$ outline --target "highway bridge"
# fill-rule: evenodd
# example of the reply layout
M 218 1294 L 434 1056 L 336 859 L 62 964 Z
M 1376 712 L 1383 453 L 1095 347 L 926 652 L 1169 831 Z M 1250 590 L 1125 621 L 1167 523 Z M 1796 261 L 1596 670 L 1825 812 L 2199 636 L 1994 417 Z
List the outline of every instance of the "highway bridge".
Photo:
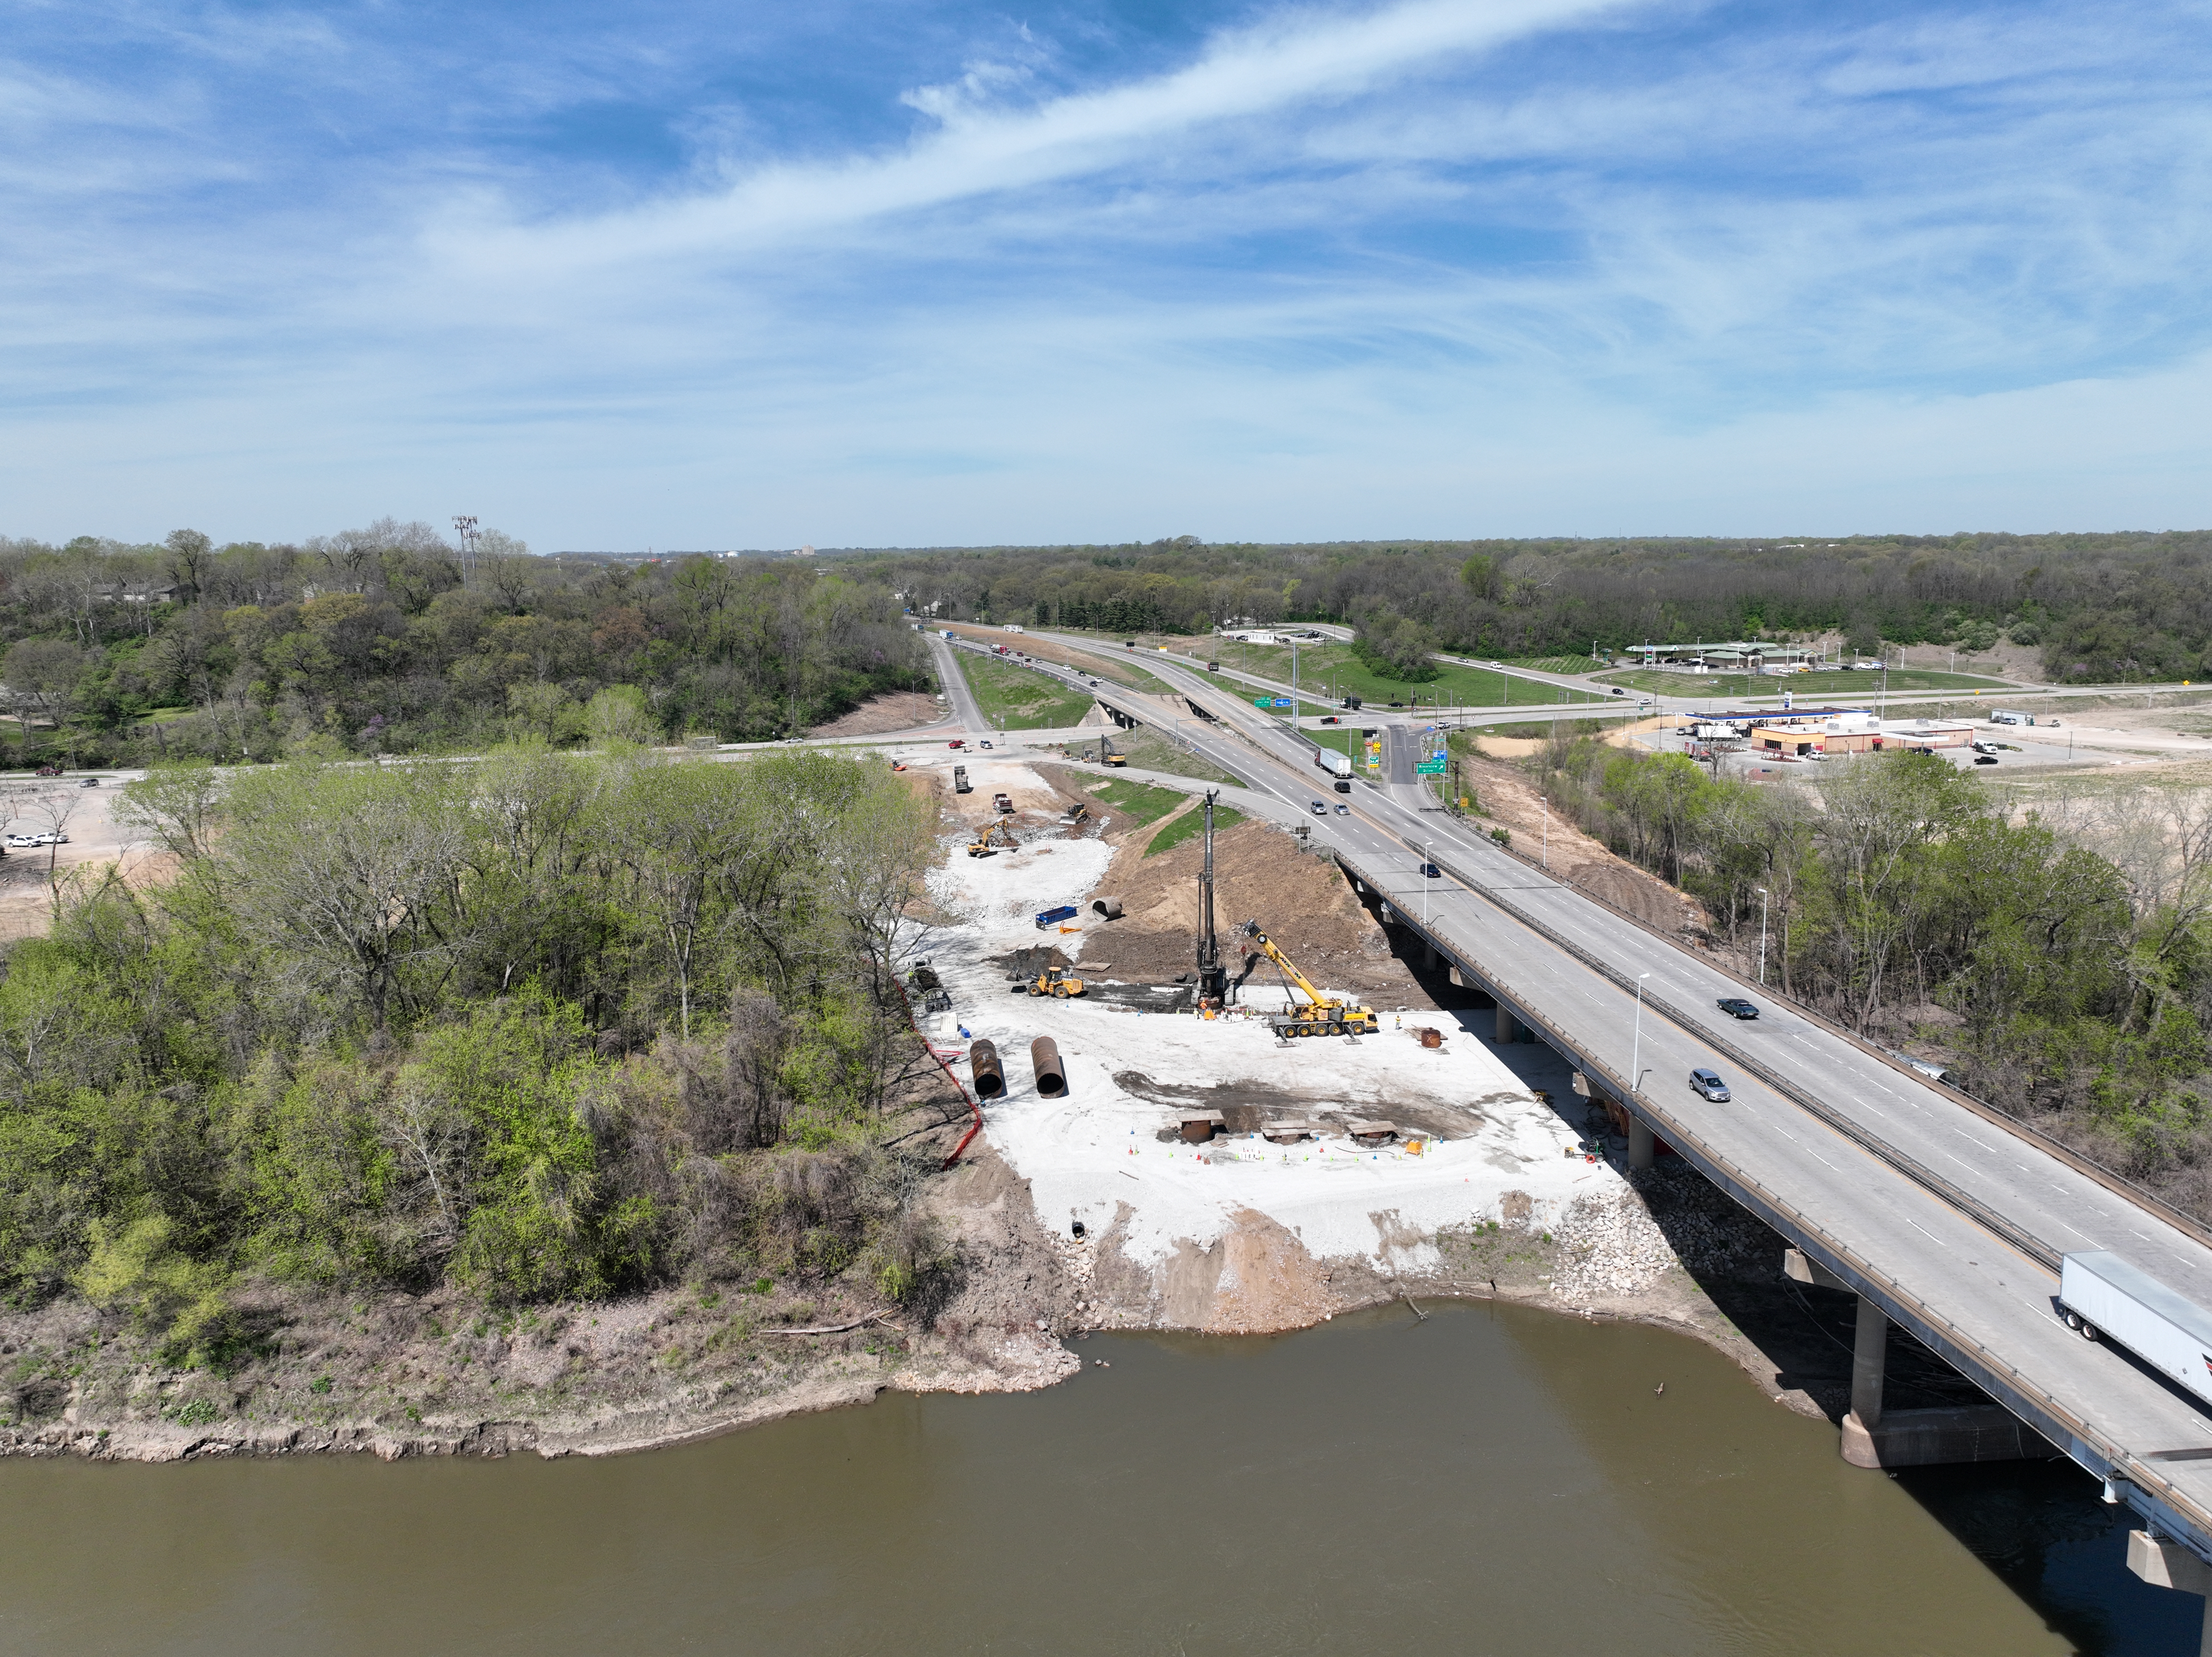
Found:
M 2212 1575 L 2212 1412 L 2120 1349 L 2071 1332 L 2055 1308 L 2060 1255 L 2109 1249 L 2200 1304 L 2212 1305 L 2212 1233 L 2080 1157 L 1804 1011 L 1757 992 L 1765 1015 L 1741 1023 L 1715 1005 L 1750 987 L 1717 963 L 1545 872 L 1442 810 L 1411 779 L 1407 732 L 1391 731 L 1390 780 L 1355 785 L 1351 816 L 1310 815 L 1312 800 L 1336 801 L 1306 739 L 1165 656 L 1147 651 L 1139 660 L 1199 715 L 1179 726 L 1196 750 L 1303 818 L 1355 880 L 1468 985 L 1492 996 L 1501 1035 L 1517 1023 L 1553 1046 L 1632 1118 L 1630 1161 L 1647 1166 L 1658 1138 L 1775 1229 L 1792 1247 L 1791 1274 L 1857 1294 L 1860 1311 L 1845 1455 L 1865 1466 L 2043 1454 L 2021 1425 L 2104 1481 L 2106 1494 L 2144 1519 L 2130 1561 L 2148 1579 L 2203 1593 Z M 1888 1323 L 1900 1324 L 2000 1404 L 2006 1414 L 1883 1411 L 1884 1353 Z M 1093 693 L 1123 718 L 1159 723 L 1159 701 L 1102 683 Z M 1720 1071 L 1735 1096 L 1710 1104 L 1686 1084 L 1694 1066 Z M 1123 660 L 1127 652 L 1073 635 L 1042 634 L 1056 643 Z

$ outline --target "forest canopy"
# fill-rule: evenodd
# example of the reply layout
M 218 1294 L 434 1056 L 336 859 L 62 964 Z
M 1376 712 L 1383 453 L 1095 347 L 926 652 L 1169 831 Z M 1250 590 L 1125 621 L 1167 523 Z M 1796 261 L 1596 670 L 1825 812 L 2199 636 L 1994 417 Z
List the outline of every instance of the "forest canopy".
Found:
M 661 758 L 635 749 L 568 756 L 532 744 L 497 750 L 477 762 L 162 768 L 130 788 L 122 815 L 174 859 L 174 878 L 143 890 L 111 876 L 64 903 L 52 936 L 12 945 L 0 983 L 0 1296 L 21 1304 L 71 1288 L 131 1312 L 181 1355 L 241 1338 L 227 1286 L 243 1278 L 416 1289 L 450 1281 L 498 1302 L 605 1294 L 678 1278 L 868 1271 L 885 1294 L 903 1294 L 930 1259 L 905 1203 L 920 1170 L 884 1146 L 886 1115 L 906 1109 L 918 1053 L 893 974 L 937 832 L 934 804 L 875 764 L 814 752 L 775 753 L 738 763 Z

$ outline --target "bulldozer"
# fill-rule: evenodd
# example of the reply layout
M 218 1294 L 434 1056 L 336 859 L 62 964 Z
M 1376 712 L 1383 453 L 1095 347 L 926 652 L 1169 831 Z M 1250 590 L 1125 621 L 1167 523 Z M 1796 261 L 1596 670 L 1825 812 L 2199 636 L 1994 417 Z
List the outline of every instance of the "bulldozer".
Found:
M 1268 1023 L 1279 1038 L 1369 1035 L 1379 1032 L 1379 1017 L 1372 1008 L 1322 993 L 1254 921 L 1248 921 L 1241 932 L 1247 944 L 1247 974 L 1257 957 L 1263 956 L 1274 965 L 1287 990 L 1304 995 L 1310 1005 L 1301 1007 L 1294 1001 L 1286 1012 L 1270 1016 Z
M 967 848 L 970 858 L 983 858 L 997 854 L 994 841 L 1002 841 L 1006 850 L 1018 851 L 1020 843 L 1012 834 L 1006 818 L 995 816 Z

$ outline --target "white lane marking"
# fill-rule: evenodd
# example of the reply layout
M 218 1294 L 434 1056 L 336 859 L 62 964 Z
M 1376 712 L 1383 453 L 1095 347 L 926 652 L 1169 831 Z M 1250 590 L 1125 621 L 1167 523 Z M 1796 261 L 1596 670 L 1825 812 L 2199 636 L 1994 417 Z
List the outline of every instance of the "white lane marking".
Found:
M 1917 1223 L 1911 1220 L 1910 1217 L 1906 1217 L 1907 1223 L 1911 1225 L 1917 1229 L 1921 1229 L 1924 1235 L 1929 1235 L 1932 1239 L 1936 1238 L 1936 1234 L 1928 1231 L 1926 1228 L 1920 1226 Z

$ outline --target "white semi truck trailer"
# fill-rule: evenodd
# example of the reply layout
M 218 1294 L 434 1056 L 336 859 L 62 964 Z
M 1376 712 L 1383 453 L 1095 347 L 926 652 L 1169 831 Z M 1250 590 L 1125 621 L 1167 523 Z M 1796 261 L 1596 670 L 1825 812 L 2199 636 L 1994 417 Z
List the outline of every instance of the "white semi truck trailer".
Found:
M 2067 1324 L 2091 1339 L 2105 1338 L 2122 1345 L 2201 1398 L 2212 1403 L 2212 1313 L 2110 1252 L 2095 1251 L 2063 1255 L 2059 1306 Z

